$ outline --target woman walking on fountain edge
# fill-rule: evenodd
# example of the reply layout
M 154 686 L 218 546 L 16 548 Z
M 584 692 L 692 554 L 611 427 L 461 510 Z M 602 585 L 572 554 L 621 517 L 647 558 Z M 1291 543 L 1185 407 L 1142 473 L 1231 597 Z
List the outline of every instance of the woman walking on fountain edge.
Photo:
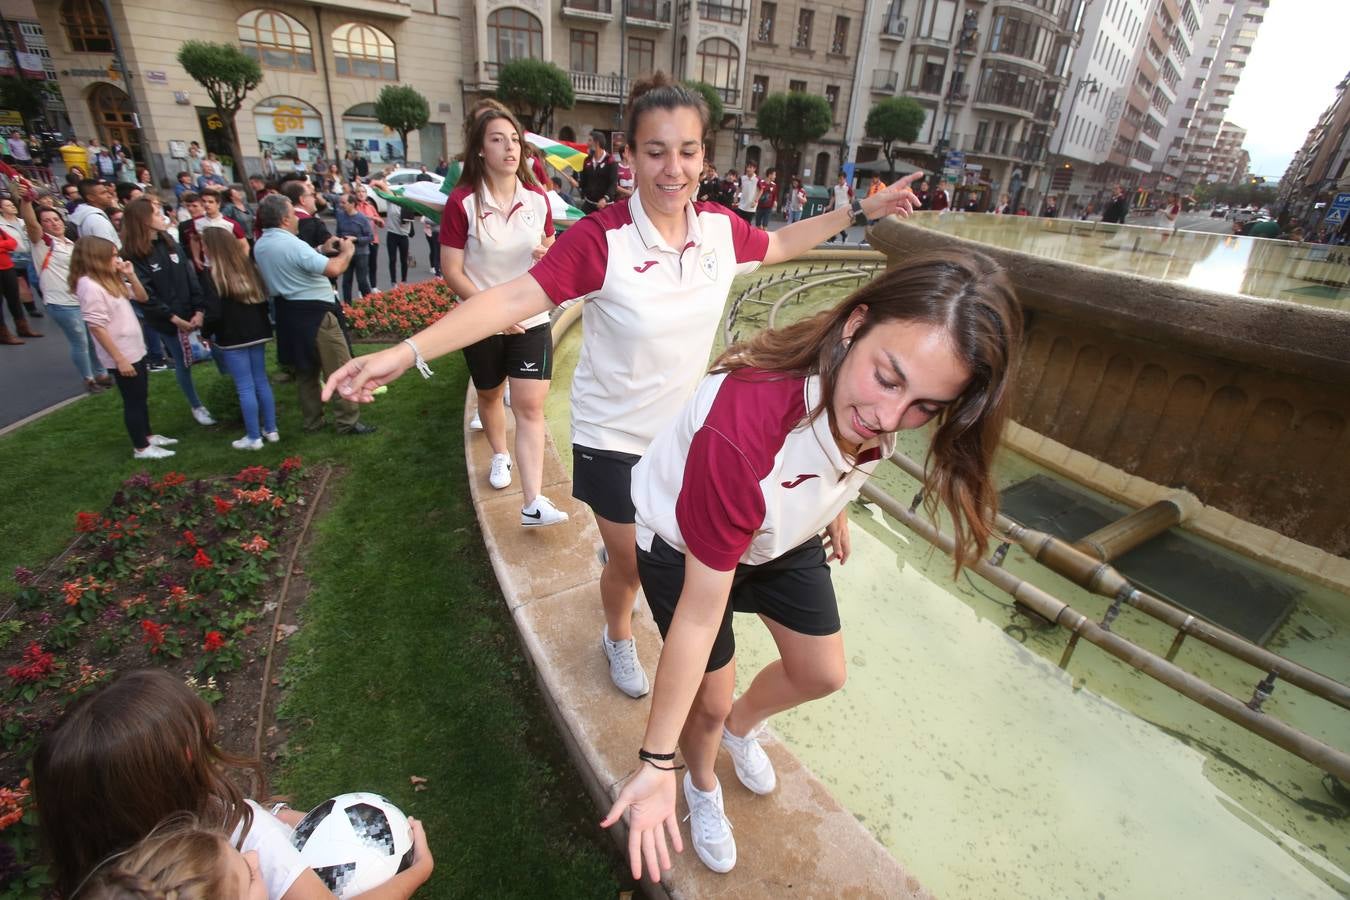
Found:
M 600 581 L 606 624 L 602 639 L 613 682 L 625 693 L 636 698 L 648 692 L 648 679 L 638 660 L 630 620 L 638 584 L 630 471 L 655 436 L 687 400 L 702 377 L 733 278 L 764 264 L 782 263 L 803 254 L 862 215 L 869 219 L 908 213 L 918 204 L 906 178 L 858 204 L 804 220 L 771 233 L 756 229 L 721 204 L 692 202 L 703 166 L 709 114 L 702 96 L 660 74 L 635 85 L 629 101 L 628 133 L 634 148 L 635 193 L 573 224 L 527 274 L 480 293 L 402 345 L 352 360 L 327 380 L 325 398 L 336 391 L 349 400 L 370 402 L 374 388 L 392 381 L 415 364 L 426 375 L 425 360 L 456 350 L 570 299 L 587 298 L 582 347 L 571 395 L 575 497 L 592 507 L 607 555 Z
M 989 468 L 1004 425 L 1021 329 L 1021 313 L 1005 273 L 982 254 L 934 254 L 905 262 L 879 276 L 834 308 L 784 328 L 766 331 L 727 349 L 678 417 L 659 434 L 633 472 L 639 568 L 645 594 L 665 641 L 638 766 L 602 824 L 609 827 L 628 810 L 630 863 L 636 879 L 645 863 L 654 881 L 670 864 L 663 826 L 681 850 L 675 808 L 676 747 L 689 767 L 683 779 L 694 850 L 710 870 L 728 872 L 738 856 L 714 767 L 719 745 L 727 746 L 738 779 L 755 794 L 768 794 L 776 787 L 775 769 L 756 737 L 766 718 L 841 689 L 846 667 L 839 612 L 827 563 L 850 556 L 846 506 L 894 446 L 894 432 L 935 422 L 926 487 L 930 515 L 941 503 L 955 527 L 958 568 L 985 553 L 997 496 Z M 735 702 L 735 651 L 732 611 L 758 613 L 774 640 L 781 657 L 761 670 Z

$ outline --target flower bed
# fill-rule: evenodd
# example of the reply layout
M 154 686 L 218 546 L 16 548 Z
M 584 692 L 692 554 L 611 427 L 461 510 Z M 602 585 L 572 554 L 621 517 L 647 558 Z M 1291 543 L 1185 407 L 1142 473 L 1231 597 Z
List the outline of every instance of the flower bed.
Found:
M 401 285 L 391 289 L 356 300 L 346 310 L 352 336 L 359 339 L 400 340 L 413 334 L 438 320 L 456 304 L 456 296 L 441 278 L 434 278 L 418 283 Z
M 297 508 L 305 506 L 310 483 L 298 456 L 273 469 L 252 465 L 225 479 L 193 480 L 173 471 L 156 480 L 144 472 L 125 481 L 104 512 L 78 512 L 73 523 L 79 538 L 41 577 L 20 566 L 13 575 L 20 586 L 14 607 L 0 625 L 0 823 L 0 896 L 32 896 L 45 874 L 28 867 L 34 857 L 33 817 L 27 813 L 26 766 L 39 740 L 69 703 L 120 671 L 157 665 L 178 673 L 209 702 L 217 705 L 217 716 L 229 743 L 251 752 L 262 666 L 269 645 L 281 546 L 298 538 Z

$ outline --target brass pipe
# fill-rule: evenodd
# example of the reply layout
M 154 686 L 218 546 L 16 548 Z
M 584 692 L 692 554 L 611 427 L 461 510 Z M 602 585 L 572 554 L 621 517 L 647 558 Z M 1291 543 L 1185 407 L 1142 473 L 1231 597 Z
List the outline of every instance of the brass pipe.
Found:
M 1118 598 L 1184 634 L 1191 636 L 1264 672 L 1274 672 L 1282 679 L 1343 708 L 1350 709 L 1350 687 L 1259 646 L 1236 634 L 1197 617 L 1149 593 L 1139 590 L 1112 566 L 1051 535 L 1025 527 L 1000 514 L 996 517 L 995 528 L 1045 566 L 1092 592 L 1114 600 Z M 923 466 L 896 450 L 890 460 L 916 480 L 925 483 Z M 1167 658 L 1173 659 L 1180 647 L 1180 641 L 1175 641 Z
M 1102 561 L 1111 561 L 1173 527 L 1183 520 L 1183 510 L 1175 500 L 1163 499 L 1149 506 L 1134 511 L 1073 542 L 1071 546 Z
M 1181 694 L 1342 780 L 1350 780 L 1350 755 L 1265 714 L 1251 709 L 1243 702 L 1162 658 L 1104 629 L 1055 597 L 981 558 L 970 566 L 980 576 L 1044 618 L 1056 623 Z M 954 539 L 870 483 L 863 486 L 862 495 L 948 555 L 954 552 Z

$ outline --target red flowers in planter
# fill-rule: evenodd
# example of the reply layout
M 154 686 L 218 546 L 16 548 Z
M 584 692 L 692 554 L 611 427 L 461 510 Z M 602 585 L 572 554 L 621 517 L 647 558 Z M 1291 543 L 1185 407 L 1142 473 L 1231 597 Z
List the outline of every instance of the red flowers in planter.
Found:
M 182 540 L 184 544 L 190 547 L 197 547 L 198 543 L 195 534 L 192 530 L 185 530 L 182 534 Z
M 193 564 L 195 569 L 209 569 L 213 567 L 214 563 L 204 550 L 199 547 L 196 552 L 193 558 Z
M 242 549 L 255 555 L 260 555 L 267 550 L 270 546 L 269 542 L 260 535 L 256 534 L 253 538 L 248 541 L 241 544 Z
M 55 667 L 55 655 L 49 652 L 44 652 L 38 643 L 34 642 L 28 646 L 24 652 L 21 663 L 7 668 L 6 672 L 16 684 L 24 684 L 41 681 L 53 672 Z
M 92 533 L 98 530 L 102 521 L 101 517 L 98 513 L 90 512 L 78 512 L 76 516 L 76 531 L 82 533 Z
M 147 645 L 151 654 L 157 654 L 164 643 L 167 627 L 148 619 L 141 621 L 140 625 L 142 632 L 142 643 Z
M 210 630 L 205 633 L 203 644 L 203 650 L 210 652 L 217 652 L 225 647 L 226 642 L 221 632 L 216 630 Z
M 233 503 L 215 495 L 213 499 L 216 513 L 222 516 L 227 515 L 234 507 Z
M 30 782 L 28 778 L 23 778 L 17 788 L 0 787 L 0 830 L 5 830 L 22 819 L 30 792 L 29 788 Z

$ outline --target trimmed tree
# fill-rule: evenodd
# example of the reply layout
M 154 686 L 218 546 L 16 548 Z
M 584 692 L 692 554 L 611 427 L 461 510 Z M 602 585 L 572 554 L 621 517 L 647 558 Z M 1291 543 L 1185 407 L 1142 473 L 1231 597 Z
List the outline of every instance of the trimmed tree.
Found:
M 515 110 L 525 128 L 538 132 L 546 128 L 556 108 L 570 109 L 575 103 L 575 95 L 569 75 L 555 64 L 540 59 L 526 58 L 514 60 L 501 67 L 498 77 L 497 98 Z
M 233 45 L 192 40 L 184 43 L 177 54 L 177 59 L 189 76 L 203 87 L 227 130 L 227 136 L 233 157 L 232 164 L 236 179 L 244 184 L 244 189 L 253 200 L 253 192 L 242 170 L 243 158 L 235 121 L 236 115 L 248 93 L 258 86 L 263 76 L 260 63 Z
M 821 96 L 799 92 L 769 94 L 762 102 L 756 114 L 756 129 L 761 136 L 768 141 L 775 151 L 776 160 L 788 159 L 798 160 L 805 145 L 820 138 L 833 126 L 833 115 L 828 102 Z
M 710 130 L 715 131 L 719 128 L 725 115 L 725 108 L 721 97 L 716 88 L 705 82 L 692 80 L 683 82 L 685 86 L 697 92 L 704 98 L 710 113 Z
M 887 161 L 889 175 L 894 173 L 894 159 L 897 153 L 897 144 L 912 144 L 917 138 L 926 115 L 923 107 L 912 99 L 904 97 L 890 97 L 879 102 L 869 111 L 865 124 L 865 135 L 882 141 L 882 151 Z
M 408 154 L 408 134 L 425 126 L 429 120 L 430 111 L 428 102 L 424 96 L 409 85 L 386 85 L 381 90 L 375 103 L 375 118 L 384 126 L 398 133 L 401 139 L 405 162 Z

